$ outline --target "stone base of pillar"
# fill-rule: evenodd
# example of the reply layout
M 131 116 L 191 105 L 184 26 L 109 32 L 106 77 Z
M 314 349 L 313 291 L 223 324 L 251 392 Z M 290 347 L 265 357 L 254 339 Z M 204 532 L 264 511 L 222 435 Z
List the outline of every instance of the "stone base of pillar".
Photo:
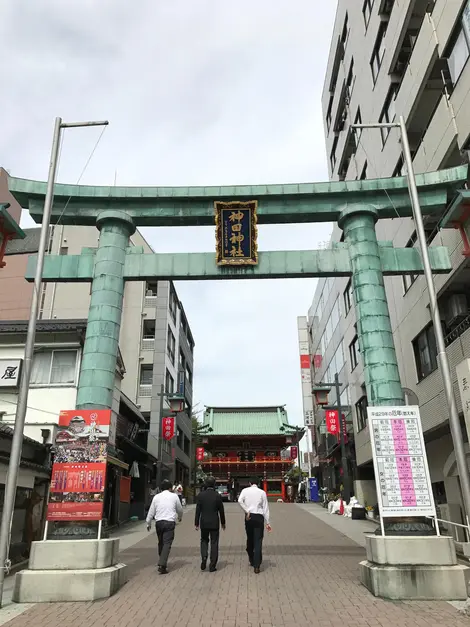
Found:
M 116 593 L 127 582 L 127 566 L 118 562 L 119 546 L 119 539 L 105 539 L 103 540 L 74 540 L 35 542 L 32 546 L 28 569 L 16 573 L 13 601 L 19 603 L 62 602 L 90 601 L 107 598 Z
M 470 567 L 458 564 L 453 538 L 445 536 L 439 537 L 394 536 L 390 537 L 366 535 L 367 560 L 360 563 L 360 581 L 374 596 L 394 600 L 466 600 L 468 584 L 470 577 Z

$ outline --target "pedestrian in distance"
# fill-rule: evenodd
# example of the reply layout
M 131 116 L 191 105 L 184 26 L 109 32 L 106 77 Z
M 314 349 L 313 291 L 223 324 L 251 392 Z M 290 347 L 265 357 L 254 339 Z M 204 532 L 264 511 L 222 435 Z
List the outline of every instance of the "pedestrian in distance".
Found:
M 222 498 L 215 488 L 216 484 L 214 477 L 209 477 L 206 482 L 206 489 L 198 494 L 196 505 L 195 520 L 195 528 L 201 532 L 200 548 L 201 550 L 201 571 L 206 570 L 209 551 L 209 540 L 210 542 L 210 558 L 209 569 L 211 573 L 217 570 L 219 547 L 220 525 L 224 531 L 226 527 L 225 513 Z
M 154 496 L 146 519 L 147 525 L 147 530 L 150 531 L 152 520 L 155 520 L 158 543 L 158 553 L 159 557 L 158 566 L 158 572 L 163 575 L 168 573 L 167 566 L 168 560 L 175 534 L 176 520 L 181 522 L 183 515 L 183 509 L 180 500 L 177 495 L 172 492 L 172 485 L 170 481 L 164 480 L 161 486 L 161 492 Z
M 245 528 L 247 540 L 246 549 L 249 559 L 250 566 L 254 568 L 255 574 L 259 574 L 262 562 L 262 547 L 265 525 L 267 531 L 271 533 L 270 516 L 269 507 L 266 493 L 258 487 L 259 480 L 254 478 L 250 480 L 250 486 L 242 490 L 239 497 L 238 502 L 245 513 Z

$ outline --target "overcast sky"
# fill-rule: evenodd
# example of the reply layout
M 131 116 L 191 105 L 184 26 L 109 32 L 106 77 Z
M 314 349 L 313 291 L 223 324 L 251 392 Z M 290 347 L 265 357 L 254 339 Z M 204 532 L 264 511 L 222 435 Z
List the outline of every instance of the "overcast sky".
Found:
M 2 82 L 5 88 L 1 103 L 0 164 L 15 176 L 46 180 L 54 118 L 59 115 L 66 121 L 109 119 L 109 124 L 81 182 L 88 184 L 151 185 L 206 185 L 284 183 L 327 180 L 320 99 L 336 5 L 335 0 L 138 0 L 3 0 L 0 30 L 2 45 Z M 303 422 L 296 317 L 305 315 L 313 297 L 315 279 L 258 281 L 180 282 L 176 284 L 196 341 L 194 402 L 209 405 L 286 404 L 291 423 Z M 260 227 L 259 250 L 313 249 L 329 238 L 330 225 L 285 225 Z M 215 251 L 214 228 L 143 229 L 143 233 L 157 252 Z M 101 129 L 66 130 L 58 180 L 75 184 L 95 144 Z

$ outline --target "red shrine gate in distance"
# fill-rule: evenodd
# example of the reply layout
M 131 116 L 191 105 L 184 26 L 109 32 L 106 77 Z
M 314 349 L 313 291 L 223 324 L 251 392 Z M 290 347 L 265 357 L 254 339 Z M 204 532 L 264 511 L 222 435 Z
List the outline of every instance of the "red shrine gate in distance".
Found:
M 231 500 L 233 496 L 230 486 L 234 481 L 237 494 L 247 485 L 251 477 L 258 477 L 261 482 L 260 486 L 266 491 L 270 499 L 286 498 L 286 474 L 292 468 L 294 461 L 288 448 L 298 446 L 296 427 L 288 424 L 287 412 L 283 406 L 266 407 L 206 407 L 201 436 L 200 448 L 204 448 L 204 459 L 198 462 L 205 474 L 214 476 L 219 485 L 227 485 Z

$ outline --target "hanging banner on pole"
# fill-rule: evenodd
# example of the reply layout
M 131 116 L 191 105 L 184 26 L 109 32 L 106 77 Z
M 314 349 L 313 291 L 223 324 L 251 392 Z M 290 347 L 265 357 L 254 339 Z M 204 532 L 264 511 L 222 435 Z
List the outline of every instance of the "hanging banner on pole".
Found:
M 419 410 L 419 406 L 405 406 L 401 407 L 367 407 L 379 508 L 382 518 L 404 517 L 415 516 L 419 517 L 428 516 L 435 517 L 436 513 Z
M 205 450 L 203 447 L 199 447 L 197 448 L 196 449 L 196 460 L 198 461 L 202 461 L 204 460 L 204 456 Z
M 52 471 L 50 493 L 47 514 L 47 521 L 98 521 L 102 519 L 106 473 L 107 450 L 111 420 L 111 410 L 72 410 L 59 412 L 59 427 L 55 440 L 55 455 Z
M 164 417 L 162 421 L 163 434 L 163 438 L 168 441 L 172 439 L 175 435 L 175 419 L 172 415 L 171 417 Z
M 329 434 L 337 436 L 339 435 L 339 412 L 336 410 L 327 410 L 325 413 L 327 430 Z
M 292 461 L 298 457 L 298 447 L 296 446 L 292 446 L 290 449 L 290 457 Z

